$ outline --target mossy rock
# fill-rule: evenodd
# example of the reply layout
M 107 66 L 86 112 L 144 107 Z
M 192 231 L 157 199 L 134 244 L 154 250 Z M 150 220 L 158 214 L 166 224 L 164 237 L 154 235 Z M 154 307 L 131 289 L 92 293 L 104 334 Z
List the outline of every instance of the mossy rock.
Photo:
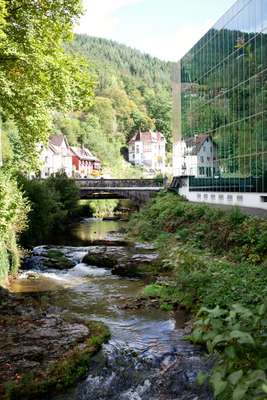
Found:
M 128 277 L 133 278 L 148 279 L 153 281 L 154 279 L 157 275 L 159 271 L 160 265 L 158 262 L 150 262 L 152 263 L 148 263 L 134 264 L 135 263 L 120 264 L 116 265 L 112 270 L 112 273 L 116 275 Z
M 45 256 L 43 263 L 47 268 L 64 269 L 69 269 L 73 268 L 76 264 L 75 262 L 67 258 L 62 252 L 58 250 L 51 249 L 49 250 L 48 250 Z
M 103 254 L 88 254 L 83 258 L 82 262 L 87 264 L 90 265 L 111 269 L 117 265 L 118 261 L 115 257 L 113 258 L 110 256 L 106 256 Z
M 36 400 L 50 393 L 57 393 L 73 385 L 82 378 L 85 377 L 89 367 L 91 358 L 100 348 L 102 344 L 110 339 L 110 333 L 107 327 L 103 323 L 91 321 L 85 324 L 88 326 L 90 333 L 90 337 L 83 343 L 78 345 L 64 355 L 54 363 L 51 363 L 47 369 L 42 371 L 33 372 L 29 374 L 22 375 L 20 379 L 15 381 L 7 382 L 4 386 L 3 400 Z

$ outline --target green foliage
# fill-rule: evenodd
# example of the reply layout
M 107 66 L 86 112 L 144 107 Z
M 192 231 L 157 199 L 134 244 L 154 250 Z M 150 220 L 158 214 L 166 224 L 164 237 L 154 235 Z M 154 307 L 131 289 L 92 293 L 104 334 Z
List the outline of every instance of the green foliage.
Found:
M 146 286 L 144 290 L 144 295 L 148 297 L 159 297 L 161 292 L 162 288 L 160 285 L 156 284 L 153 284 Z
M 162 193 L 145 206 L 139 213 L 133 216 L 128 227 L 132 235 L 139 236 L 143 240 L 155 240 L 161 233 L 170 234 L 179 241 L 189 243 L 197 249 L 209 249 L 214 255 L 226 255 L 229 260 L 236 262 L 249 262 L 253 264 L 259 264 L 265 262 L 267 255 L 267 224 L 266 220 L 244 215 L 237 209 L 226 212 L 216 208 L 187 202 L 172 193 Z
M 227 399 L 239 400 L 244 399 L 250 400 L 266 398 L 267 368 L 266 329 L 267 305 L 263 304 L 253 308 L 246 308 L 239 304 L 234 304 L 228 309 L 223 309 L 218 306 L 213 309 L 201 308 L 198 314 L 198 319 L 195 324 L 191 339 L 194 343 L 205 344 L 210 353 L 218 353 L 220 361 L 213 371 L 209 379 L 214 389 L 215 397 L 222 400 Z
M 150 87 L 154 85 L 165 85 L 170 83 L 171 63 L 167 63 L 151 56 L 147 54 L 144 54 L 139 51 L 113 41 L 101 38 L 91 37 L 84 35 L 77 35 L 74 42 L 69 46 L 72 50 L 81 52 L 84 56 L 88 56 L 92 60 L 97 63 L 102 64 L 104 70 L 106 65 L 117 72 L 125 74 L 128 90 L 134 92 L 135 86 L 132 86 L 133 81 L 128 78 L 130 77 L 134 77 L 139 81 L 142 92 L 145 88 L 141 86 L 143 83 Z M 109 69 L 104 77 L 109 77 L 109 81 L 113 79 Z M 102 84 L 108 80 L 102 77 Z M 104 74 L 104 71 L 100 71 Z
M 204 205 L 192 204 L 170 193 L 161 193 L 143 208 L 140 213 L 133 216 L 129 225 L 129 234 L 142 240 L 155 240 L 164 260 L 163 265 L 158 269 L 158 273 L 164 271 L 165 282 L 167 271 L 169 278 L 166 283 L 149 285 L 144 292 L 146 296 L 159 298 L 162 309 L 169 310 L 171 306 L 184 305 L 197 315 L 191 339 L 196 343 L 204 345 L 217 361 L 211 375 L 199 374 L 199 384 L 208 379 L 214 390 L 215 398 L 222 400 L 266 400 L 267 386 L 267 368 L 266 337 L 267 305 L 262 303 L 267 294 L 266 255 L 267 221 L 244 215 L 236 207 L 227 212 Z
M 108 216 L 112 216 L 114 212 L 114 211 L 118 205 L 119 201 L 117 200 L 93 200 L 89 202 L 90 206 L 91 210 L 92 208 L 92 212 L 95 217 L 102 218 Z
M 67 115 L 54 113 L 54 128 L 55 132 L 62 131 L 68 138 L 70 144 L 82 143 L 93 151 L 103 161 L 103 174 L 124 177 L 141 177 L 142 171 L 133 168 L 125 161 L 123 151 L 126 147 L 130 137 L 140 130 L 158 129 L 165 135 L 170 147 L 171 143 L 171 104 L 170 81 L 170 65 L 157 59 L 144 55 L 137 51 L 104 39 L 91 38 L 85 35 L 77 35 L 74 42 L 66 46 L 69 53 L 75 55 L 80 54 L 91 62 L 91 71 L 96 77 L 97 85 L 95 89 L 96 95 L 93 105 L 89 111 L 85 113 L 78 112 Z
M 49 240 L 52 234 L 53 234 L 63 231 L 69 219 L 75 211 L 79 197 L 78 189 L 74 181 L 63 174 L 58 174 L 53 177 L 51 177 L 45 181 L 33 180 L 28 180 L 24 177 L 20 177 L 21 188 L 25 195 L 29 200 L 31 204 L 31 209 L 28 217 L 29 219 L 28 227 L 27 231 L 23 233 L 21 241 L 25 246 L 34 245 Z
M 245 263 L 237 264 L 230 263 L 223 259 L 216 259 L 206 252 L 205 255 L 191 247 L 174 245 L 165 261 L 165 267 L 174 272 L 175 284 L 174 288 L 177 294 L 177 303 L 181 302 L 191 308 L 197 308 L 199 304 L 203 304 L 208 307 L 223 306 L 229 306 L 233 303 L 240 302 L 245 305 L 259 304 L 263 296 L 267 294 L 266 290 L 267 278 L 264 265 L 250 265 Z
M 20 252 L 16 242 L 17 236 L 26 228 L 26 216 L 29 209 L 28 202 L 23 198 L 22 194 L 18 189 L 16 182 L 10 175 L 11 174 L 4 173 L 3 169 L 0 169 L 0 285 L 7 278 L 8 274 L 17 272 L 19 266 L 20 256 Z
M 0 4 L 0 35 L 1 39 L 0 52 L 0 81 L 1 89 L 0 102 L 1 114 L 6 118 L 14 121 L 18 130 L 20 150 L 29 165 L 34 164 L 35 147 L 36 143 L 41 141 L 46 142 L 48 134 L 51 128 L 51 109 L 72 110 L 87 108 L 91 104 L 93 83 L 88 71 L 88 65 L 79 57 L 71 56 L 65 52 L 62 45 L 63 41 L 71 39 L 72 26 L 81 13 L 81 0 L 72 0 L 68 1 L 56 0 L 52 2 L 48 0 L 39 1 L 17 0 L 2 0 Z

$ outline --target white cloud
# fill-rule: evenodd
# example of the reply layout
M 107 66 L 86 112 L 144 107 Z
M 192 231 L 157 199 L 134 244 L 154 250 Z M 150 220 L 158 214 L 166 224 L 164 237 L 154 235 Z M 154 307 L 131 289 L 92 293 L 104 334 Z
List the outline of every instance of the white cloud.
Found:
M 125 44 L 138 49 L 144 52 L 168 61 L 177 61 L 197 42 L 214 23 L 212 20 L 207 20 L 202 23 L 195 23 L 197 24 L 188 23 L 180 25 L 173 34 L 157 32 L 153 34 L 145 36 L 136 34 L 136 32 L 126 33 L 127 41 Z M 146 0 L 84 0 L 84 4 L 86 9 L 85 15 L 81 18 L 79 26 L 76 27 L 75 32 L 80 33 L 85 33 L 89 35 L 111 39 L 116 35 L 116 30 L 120 22 L 117 11 L 125 7 L 144 2 Z M 123 37 L 119 41 L 123 43 Z
M 179 26 L 176 30 L 174 34 L 168 35 L 152 35 L 141 40 L 136 39 L 133 46 L 139 49 L 144 52 L 148 53 L 152 55 L 168 61 L 178 61 L 207 31 L 213 25 L 214 21 L 208 20 L 201 24 L 184 24 Z
M 118 9 L 142 2 L 144 0 L 84 0 L 85 9 L 86 9 L 85 15 L 81 19 L 79 25 L 75 30 L 78 33 L 86 33 L 93 36 L 97 36 L 110 38 L 110 37 L 115 30 L 120 20 L 116 17 L 115 13 Z

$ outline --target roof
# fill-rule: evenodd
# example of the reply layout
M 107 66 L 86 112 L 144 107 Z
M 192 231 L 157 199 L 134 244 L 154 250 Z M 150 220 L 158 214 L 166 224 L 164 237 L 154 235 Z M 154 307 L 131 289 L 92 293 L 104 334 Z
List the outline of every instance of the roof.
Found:
M 197 155 L 199 152 L 201 148 L 208 138 L 212 140 L 211 136 L 207 134 L 203 134 L 201 135 L 195 135 L 194 137 L 184 138 L 183 141 L 185 142 L 186 146 L 187 147 L 192 149 L 191 152 L 192 155 Z
M 49 140 L 50 140 L 51 144 L 58 147 L 61 146 L 64 141 L 65 141 L 66 145 L 67 144 L 67 140 L 64 136 L 63 134 L 55 134 L 51 136 Z
M 48 147 L 54 154 L 59 154 L 60 153 L 56 146 L 54 146 L 49 140 Z
M 148 143 L 155 142 L 153 143 L 164 141 L 166 142 L 166 140 L 164 136 L 161 132 L 155 132 L 150 131 L 146 132 L 139 132 L 134 135 L 129 142 L 129 144 L 136 142 L 136 141 L 140 141 L 144 143 Z
M 67 156 L 71 156 L 72 154 L 70 151 L 70 147 L 68 143 L 67 138 L 62 134 L 56 134 L 49 137 L 49 146 L 53 152 L 54 151 L 57 155 L 58 154 L 62 152 L 58 149 L 57 148 L 61 147 L 64 142 L 66 146 L 66 151 L 65 155 Z
M 91 153 L 88 149 L 83 147 L 71 146 L 70 148 L 73 154 L 77 156 L 79 159 L 84 160 L 91 161 L 95 161 L 100 162 L 100 160 Z

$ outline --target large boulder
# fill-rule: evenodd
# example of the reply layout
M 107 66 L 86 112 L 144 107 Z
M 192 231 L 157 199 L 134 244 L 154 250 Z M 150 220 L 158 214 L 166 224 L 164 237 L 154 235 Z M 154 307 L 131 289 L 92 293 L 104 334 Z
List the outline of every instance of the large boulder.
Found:
M 0 398 L 23 400 L 38 399 L 47 393 L 63 389 L 73 384 L 79 379 L 85 376 L 89 366 L 91 357 L 109 337 L 108 329 L 102 323 L 64 319 L 61 314 L 50 313 L 42 308 L 42 300 L 31 296 L 22 297 L 11 294 L 5 303 L 0 304 L 0 330 L 1 334 L 0 339 Z
M 108 268 L 112 270 L 112 273 L 120 276 L 135 277 L 143 278 L 152 277 L 157 273 L 160 263 L 159 254 L 154 251 L 146 252 L 138 252 L 138 248 L 134 247 L 110 246 L 98 246 L 94 247 L 91 247 L 83 259 L 82 262 L 90 265 L 104 268 Z

